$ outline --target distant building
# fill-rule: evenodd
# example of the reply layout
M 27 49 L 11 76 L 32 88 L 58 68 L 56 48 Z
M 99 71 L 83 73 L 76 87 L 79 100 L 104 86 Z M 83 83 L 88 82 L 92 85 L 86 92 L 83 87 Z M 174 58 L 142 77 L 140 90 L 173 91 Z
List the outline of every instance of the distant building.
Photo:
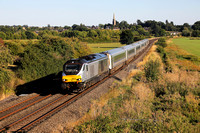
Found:
M 116 23 L 115 14 L 113 14 L 113 26 L 116 26 Z
M 170 35 L 173 36 L 181 35 L 181 32 L 173 31 L 169 31 Z

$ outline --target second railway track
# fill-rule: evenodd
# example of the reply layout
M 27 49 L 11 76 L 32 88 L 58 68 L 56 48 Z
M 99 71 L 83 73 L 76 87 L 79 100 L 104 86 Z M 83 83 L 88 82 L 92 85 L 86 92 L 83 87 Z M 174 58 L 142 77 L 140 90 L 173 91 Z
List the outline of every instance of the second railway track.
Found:
M 82 92 L 72 96 L 69 96 L 68 94 L 61 96 L 58 97 L 51 100 L 45 104 L 43 104 L 38 108 L 19 118 L 14 121 L 10 122 L 5 122 L 0 128 L 0 132 L 4 131 L 13 132 L 21 132 L 26 131 L 30 129 L 35 126 L 38 122 L 39 123 L 48 118 L 65 107 L 72 103 L 93 89 L 100 84 L 101 84 L 107 79 L 111 77 L 128 65 L 122 67 L 112 74 L 100 81 L 95 84 Z M 6 111 L 16 107 L 25 103 L 26 103 L 26 100 L 24 101 L 12 107 L 11 107 L 4 109 L 0 112 L 0 120 L 6 121 L 6 116 L 4 119 L 2 113 L 6 112 Z M 23 107 L 17 110 L 20 110 L 14 113 L 13 114 L 17 113 L 33 105 L 33 104 L 27 107 L 23 106 Z M 150 40 L 150 44 L 149 47 L 147 47 L 146 51 L 148 51 L 152 45 L 155 40 Z M 26 99 L 29 101 L 29 99 L 34 99 L 39 96 L 33 96 L 33 98 Z M 43 96 L 44 100 L 51 96 L 47 94 L 46 98 L 44 97 Z M 8 114 L 7 113 L 7 117 L 11 116 L 12 114 L 8 116 Z M 139 55 L 137 58 L 140 57 Z M 1 116 L 2 114 L 2 118 Z

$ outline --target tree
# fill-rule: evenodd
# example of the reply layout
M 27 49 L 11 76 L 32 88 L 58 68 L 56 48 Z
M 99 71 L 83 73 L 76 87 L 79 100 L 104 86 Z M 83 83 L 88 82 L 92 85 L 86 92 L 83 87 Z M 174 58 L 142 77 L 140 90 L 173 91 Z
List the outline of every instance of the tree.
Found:
M 182 36 L 190 36 L 191 33 L 190 30 L 186 27 L 185 26 L 182 32 Z
M 34 35 L 34 33 L 30 31 L 26 31 L 25 33 L 27 37 L 27 39 L 36 39 L 37 37 L 35 33 Z
M 129 24 L 125 21 L 121 21 L 119 24 L 119 28 L 122 29 L 128 29 L 129 28 Z
M 1 37 L 4 41 L 6 38 L 6 34 L 4 32 L 0 31 L 0 39 Z
M 192 27 L 193 30 L 200 30 L 200 21 L 197 21 L 197 23 L 196 21 Z
M 188 23 L 184 23 L 183 26 L 183 27 L 187 27 L 190 31 L 191 27 Z
M 72 30 L 84 31 L 88 31 L 88 29 L 85 25 L 81 24 L 79 25 L 75 24 L 72 26 Z
M 192 37 L 200 37 L 200 30 L 194 30 L 192 33 Z
M 122 31 L 122 33 L 120 35 L 120 40 L 121 44 L 130 44 L 134 42 L 134 38 L 133 33 L 131 30 L 126 30 Z
M 103 24 L 99 24 L 99 28 L 102 29 L 104 28 L 104 25 Z
M 138 25 L 143 25 L 142 21 L 138 19 L 137 22 Z
M 65 27 L 64 25 L 64 29 L 69 30 L 71 29 L 71 27 L 66 25 Z
M 98 36 L 97 32 L 94 30 L 90 30 L 88 34 L 88 36 L 94 38 Z
M 161 28 L 161 27 L 156 24 L 153 28 L 152 26 L 152 34 L 155 34 L 156 37 L 160 36 L 164 36 L 166 34 L 165 30 Z

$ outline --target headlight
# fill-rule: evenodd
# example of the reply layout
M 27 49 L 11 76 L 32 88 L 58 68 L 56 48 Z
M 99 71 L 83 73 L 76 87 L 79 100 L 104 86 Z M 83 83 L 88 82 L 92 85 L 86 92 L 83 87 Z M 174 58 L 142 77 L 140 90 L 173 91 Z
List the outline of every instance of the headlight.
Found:
M 82 79 L 77 79 L 79 81 Z
M 63 79 L 63 81 L 67 81 L 67 79 Z

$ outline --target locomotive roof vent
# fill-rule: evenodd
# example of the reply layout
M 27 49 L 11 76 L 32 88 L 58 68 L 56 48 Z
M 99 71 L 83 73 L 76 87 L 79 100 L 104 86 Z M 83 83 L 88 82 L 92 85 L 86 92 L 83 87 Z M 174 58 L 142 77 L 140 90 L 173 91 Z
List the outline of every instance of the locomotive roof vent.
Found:
M 91 55 L 81 57 L 81 59 L 91 60 L 95 59 L 96 54 L 95 56 L 95 54 L 91 54 Z

